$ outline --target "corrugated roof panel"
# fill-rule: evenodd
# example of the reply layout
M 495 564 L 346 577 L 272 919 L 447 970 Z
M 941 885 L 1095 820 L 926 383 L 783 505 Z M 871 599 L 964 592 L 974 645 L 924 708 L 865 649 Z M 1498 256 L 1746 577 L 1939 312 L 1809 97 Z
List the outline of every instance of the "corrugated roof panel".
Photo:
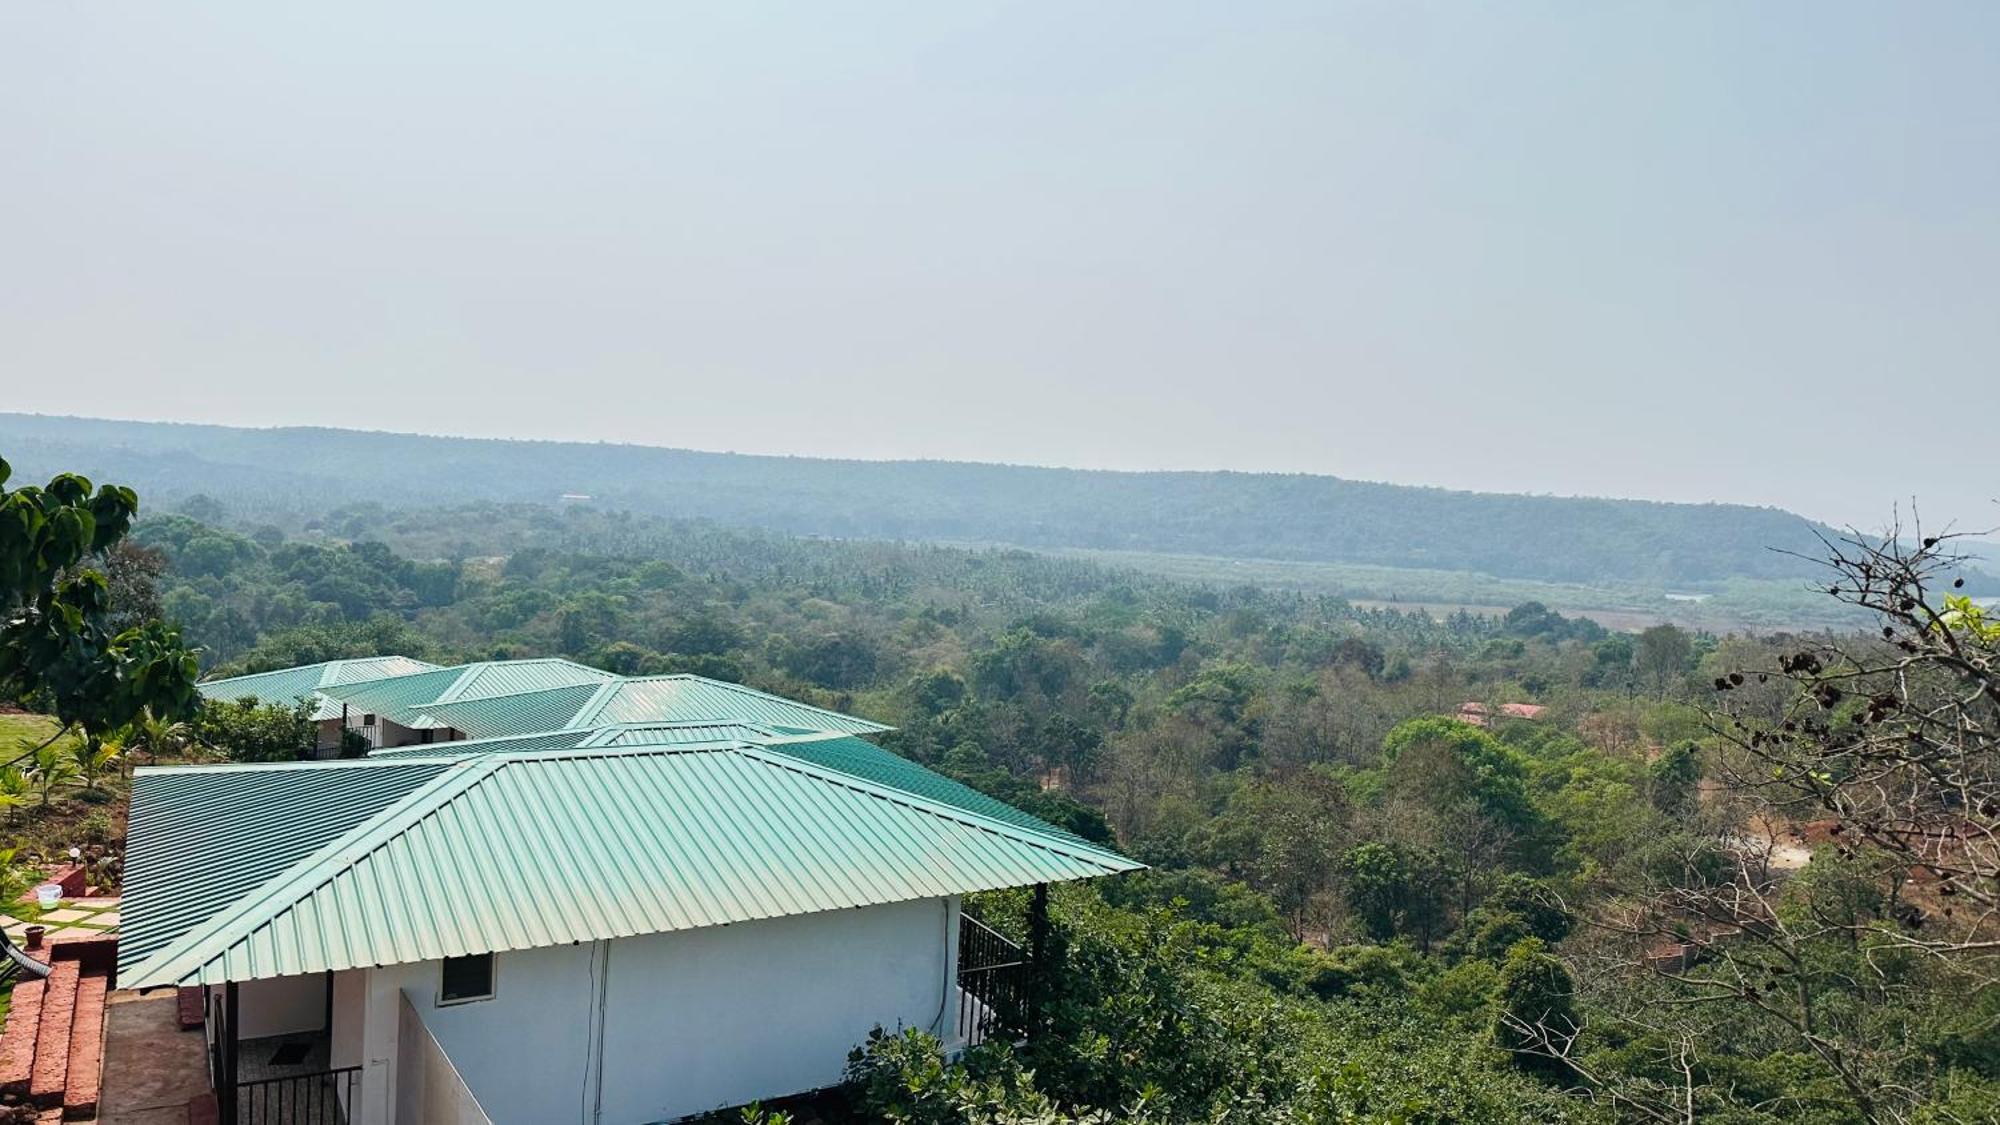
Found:
M 692 720 L 677 722 L 626 723 L 597 729 L 590 740 L 582 745 L 611 747 L 616 746 L 669 745 L 721 742 L 745 742 L 763 744 L 789 735 L 767 726 L 733 721 Z M 830 737 L 824 733 L 817 733 L 816 737 Z
M 440 666 L 428 662 L 398 655 L 350 659 L 330 662 L 328 674 L 322 679 L 321 687 L 434 670 Z
M 783 739 L 759 744 L 774 752 L 1021 827 L 1081 842 L 1080 838 L 1043 820 L 858 737 Z
M 710 749 L 658 748 L 505 754 L 467 760 L 133 969 L 127 987 L 247 980 L 628 936 L 1100 875 L 1141 866 L 1104 849 L 1032 831 L 752 747 Z
M 578 709 L 598 691 L 598 684 L 578 684 L 573 686 L 501 696 L 482 697 L 425 706 L 414 725 L 454 728 L 476 739 L 549 732 L 573 728 L 577 725 L 572 720 Z
M 858 734 L 882 732 L 891 729 L 881 724 L 787 699 L 738 685 L 691 675 L 628 678 L 611 685 L 590 708 L 576 716 L 575 726 L 599 726 L 617 723 L 685 719 L 725 719 Z
M 256 887 L 374 815 L 444 770 L 446 762 L 386 763 L 354 762 L 136 770 L 132 784 L 119 948 L 120 964 L 134 964 Z
M 205 698 L 231 700 L 253 697 L 265 702 L 288 702 L 299 699 L 311 699 L 315 704 L 314 719 L 337 717 L 340 712 L 338 703 L 331 703 L 319 690 L 327 686 L 431 670 L 438 666 L 399 655 L 338 660 L 266 672 L 206 681 L 196 687 Z
M 440 669 L 398 656 L 310 666 L 262 674 L 263 691 L 289 690 L 279 699 L 307 695 L 306 681 L 334 702 L 323 705 L 319 717 L 337 717 L 345 704 L 348 713 L 373 713 L 404 726 L 449 725 L 482 736 L 645 721 L 730 720 L 808 730 L 866 734 L 890 730 L 885 725 L 732 684 L 691 675 L 625 678 L 557 657 L 480 663 Z M 421 717 L 439 707 L 486 699 L 510 699 L 492 713 L 501 715 L 536 714 L 538 727 L 523 726 L 524 718 L 472 728 L 440 717 L 428 723 Z M 581 685 L 596 688 L 569 715 L 557 715 L 568 694 L 537 702 L 515 698 L 542 692 L 566 692 Z M 337 675 L 327 673 L 336 664 L 344 666 Z
M 590 730 L 559 730 L 552 732 L 401 746 L 370 751 L 367 756 L 371 760 L 419 757 L 467 757 L 490 753 L 577 748 L 598 732 Z
M 561 658 L 541 658 L 522 660 L 489 662 L 467 666 L 468 673 L 434 701 L 442 703 L 570 687 L 582 684 L 598 685 L 619 678 L 614 674 Z
M 433 757 L 473 757 L 487 754 L 613 746 L 728 745 L 747 742 L 758 744 L 800 734 L 821 738 L 848 737 L 820 732 L 783 732 L 770 727 L 734 722 L 693 722 L 622 724 L 609 727 L 558 730 L 546 733 L 503 736 L 386 748 L 370 752 L 369 758 L 426 756 Z
M 467 674 L 472 665 L 443 668 L 411 674 L 338 685 L 329 685 L 323 689 L 326 694 L 347 704 L 350 713 L 374 713 L 404 725 L 418 713 L 424 705 L 431 703 Z
M 686 722 L 678 723 L 632 723 L 594 729 L 376 750 L 370 757 L 413 756 L 461 756 L 594 747 L 749 744 L 1028 829 L 1071 839 L 1078 837 L 1017 808 L 855 736 L 728 722 Z

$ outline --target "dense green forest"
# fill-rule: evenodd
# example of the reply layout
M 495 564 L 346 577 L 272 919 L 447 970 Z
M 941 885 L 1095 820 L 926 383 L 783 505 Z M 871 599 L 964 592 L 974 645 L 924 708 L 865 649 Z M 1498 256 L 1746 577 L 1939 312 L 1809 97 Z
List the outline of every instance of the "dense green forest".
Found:
M 627 674 L 686 670 L 745 682 L 896 724 L 889 747 L 1146 861 L 1153 870 L 1056 895 L 1061 970 L 1043 1034 L 946 1064 L 921 1035 L 888 1029 L 849 1064 L 859 1119 L 946 1123 L 1055 1122 L 1993 1121 L 2000 1112 L 2000 987 L 1994 984 L 1991 857 L 1908 856 L 1910 815 L 1855 804 L 1848 781 L 1868 780 L 1891 746 L 1834 764 L 1785 758 L 1847 731 L 1889 731 L 1900 720 L 1895 689 L 1869 690 L 1840 652 L 1928 653 L 1944 641 L 1990 676 L 2000 632 L 1968 601 L 1905 630 L 1905 586 L 1834 599 L 1890 614 L 1883 636 L 1717 636 L 1662 626 L 1625 634 L 1526 603 L 1500 615 L 1434 618 L 1294 591 L 1185 582 L 1031 552 L 821 540 L 575 508 L 488 504 L 410 512 L 348 504 L 309 519 L 301 536 L 203 501 L 142 520 L 109 562 L 117 605 L 180 622 L 216 673 L 394 651 L 437 661 L 559 653 Z M 1953 776 L 1964 792 L 1928 802 L 1962 832 L 2000 815 L 1991 742 Z M 1972 692 L 1965 728 L 1991 732 L 1993 703 Z M 1002 894 L 984 907 L 1004 927 L 1022 904 Z M 1547 707 L 1534 719 L 1494 714 L 1507 703 Z
M 477 440 L 325 429 L 252 429 L 0 414 L 0 443 L 30 477 L 68 470 L 143 483 L 156 504 L 204 494 L 283 527 L 344 502 L 376 501 L 400 508 L 483 501 L 551 503 L 564 494 L 586 494 L 605 507 L 818 536 L 997 543 L 1468 571 L 1506 578 L 1701 588 L 1730 579 L 1794 579 L 1812 574 L 1812 564 L 1786 552 L 1816 553 L 1815 524 L 1778 509 L 1468 493 L 1299 475 L 1210 472 L 1122 473 L 937 462 L 872 462 L 736 455 L 601 444 Z

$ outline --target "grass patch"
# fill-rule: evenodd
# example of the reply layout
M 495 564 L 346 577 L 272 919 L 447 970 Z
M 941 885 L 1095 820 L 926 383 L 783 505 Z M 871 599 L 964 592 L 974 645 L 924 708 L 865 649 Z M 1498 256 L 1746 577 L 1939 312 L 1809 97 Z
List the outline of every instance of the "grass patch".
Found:
M 0 712 L 0 764 L 9 761 L 41 745 L 58 731 L 58 722 L 49 716 L 19 712 Z M 72 732 L 57 742 L 67 751 L 77 743 L 77 737 Z

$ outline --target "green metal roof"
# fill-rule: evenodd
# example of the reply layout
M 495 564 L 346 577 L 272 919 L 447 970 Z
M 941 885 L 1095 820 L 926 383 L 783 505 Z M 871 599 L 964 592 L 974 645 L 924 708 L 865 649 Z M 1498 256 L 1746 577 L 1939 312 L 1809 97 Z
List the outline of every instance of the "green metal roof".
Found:
M 408 725 L 417 728 L 449 728 L 462 731 L 472 738 L 489 738 L 538 733 L 569 728 L 578 709 L 598 691 L 597 685 L 579 684 L 564 687 L 427 705 Z
M 239 898 L 447 769 L 446 761 L 420 761 L 217 766 L 137 771 L 132 784 L 119 947 L 120 963 L 133 965 Z
M 455 727 L 477 739 L 643 721 L 723 720 L 857 734 L 887 731 L 888 726 L 734 684 L 691 675 L 621 677 L 566 660 L 552 658 L 480 663 L 326 687 L 325 691 L 354 713 L 372 713 L 412 729 Z
M 494 754 L 449 760 L 450 767 L 121 974 L 121 985 L 134 988 L 257 979 L 631 936 L 1109 874 L 1142 866 L 1113 852 L 864 780 L 767 749 L 741 744 L 731 747 L 632 747 Z M 383 763 L 362 761 L 343 768 L 384 769 Z
M 367 755 L 372 760 L 415 757 L 468 757 L 494 753 L 604 746 L 722 744 L 746 743 L 761 744 L 805 734 L 820 738 L 846 737 L 834 734 L 727 721 L 697 721 L 618 724 L 608 727 L 558 730 L 542 733 L 493 737 L 376 749 Z
M 366 755 L 369 760 L 389 760 L 415 758 L 445 758 L 468 757 L 489 753 L 532 750 L 572 749 L 582 745 L 593 731 L 558 730 L 550 732 L 402 746 L 372 750 Z
M 619 678 L 613 674 L 560 658 L 539 658 L 519 660 L 483 662 L 329 686 L 326 693 L 345 703 L 351 713 L 373 713 L 404 726 L 447 725 L 422 723 L 422 715 L 433 705 L 516 696 L 532 692 L 571 689 L 581 685 L 597 686 Z M 546 730 L 567 725 L 559 722 L 532 729 Z M 579 702 L 591 693 L 586 691 L 579 694 Z
M 338 717 L 340 709 L 338 702 L 331 702 L 320 690 L 326 687 L 434 670 L 436 665 L 398 655 L 338 660 L 254 674 L 210 680 L 196 686 L 205 698 L 227 700 L 253 697 L 265 702 L 287 702 L 298 699 L 312 699 L 316 706 L 314 719 Z
M 1006 823 L 1016 827 L 1081 843 L 1081 838 L 999 800 L 862 739 L 850 736 L 837 738 L 805 737 L 783 739 L 760 744 L 773 752 Z
M 330 686 L 325 693 L 346 705 L 351 714 L 373 713 L 405 725 L 416 716 L 422 706 L 433 702 L 465 674 L 465 667 L 447 667 L 411 674 L 361 682 Z
M 732 722 L 693 721 L 674 723 L 628 723 L 593 729 L 564 730 L 541 734 L 411 746 L 373 751 L 369 758 L 377 760 L 423 756 L 473 757 L 487 754 L 597 747 L 748 744 L 1021 827 L 1069 839 L 1080 838 L 986 794 L 934 772 L 920 764 L 854 736 Z
M 569 687 L 581 684 L 601 684 L 619 678 L 615 674 L 561 658 L 534 659 L 488 662 L 466 666 L 466 674 L 449 689 L 438 697 L 436 702 L 445 703 Z
M 566 725 L 579 728 L 640 721 L 725 718 L 734 720 L 858 734 L 883 732 L 891 729 L 885 725 L 787 699 L 740 685 L 687 674 L 623 679 L 610 683 Z

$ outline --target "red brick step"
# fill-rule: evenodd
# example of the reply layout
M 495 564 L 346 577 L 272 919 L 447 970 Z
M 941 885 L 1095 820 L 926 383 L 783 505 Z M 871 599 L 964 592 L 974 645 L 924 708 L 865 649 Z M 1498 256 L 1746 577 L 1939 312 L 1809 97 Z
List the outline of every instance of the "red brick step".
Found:
M 0 1030 L 0 1098 L 12 1103 L 26 1102 L 42 1110 L 37 1121 L 85 1121 L 95 1119 L 100 1091 L 106 999 L 115 962 L 115 939 L 93 939 L 54 944 L 34 955 L 48 957 L 51 971 L 46 979 L 25 979 L 15 985 L 4 1030 Z
M 60 1107 L 67 1084 L 70 1040 L 82 965 L 75 961 L 59 961 L 52 964 L 42 1005 L 29 1093 L 32 1103 L 44 1107 Z
M 41 979 L 27 979 L 15 985 L 4 1032 L 0 1034 L 0 1096 L 19 1099 L 27 1096 L 32 1072 L 42 1004 L 46 986 Z

